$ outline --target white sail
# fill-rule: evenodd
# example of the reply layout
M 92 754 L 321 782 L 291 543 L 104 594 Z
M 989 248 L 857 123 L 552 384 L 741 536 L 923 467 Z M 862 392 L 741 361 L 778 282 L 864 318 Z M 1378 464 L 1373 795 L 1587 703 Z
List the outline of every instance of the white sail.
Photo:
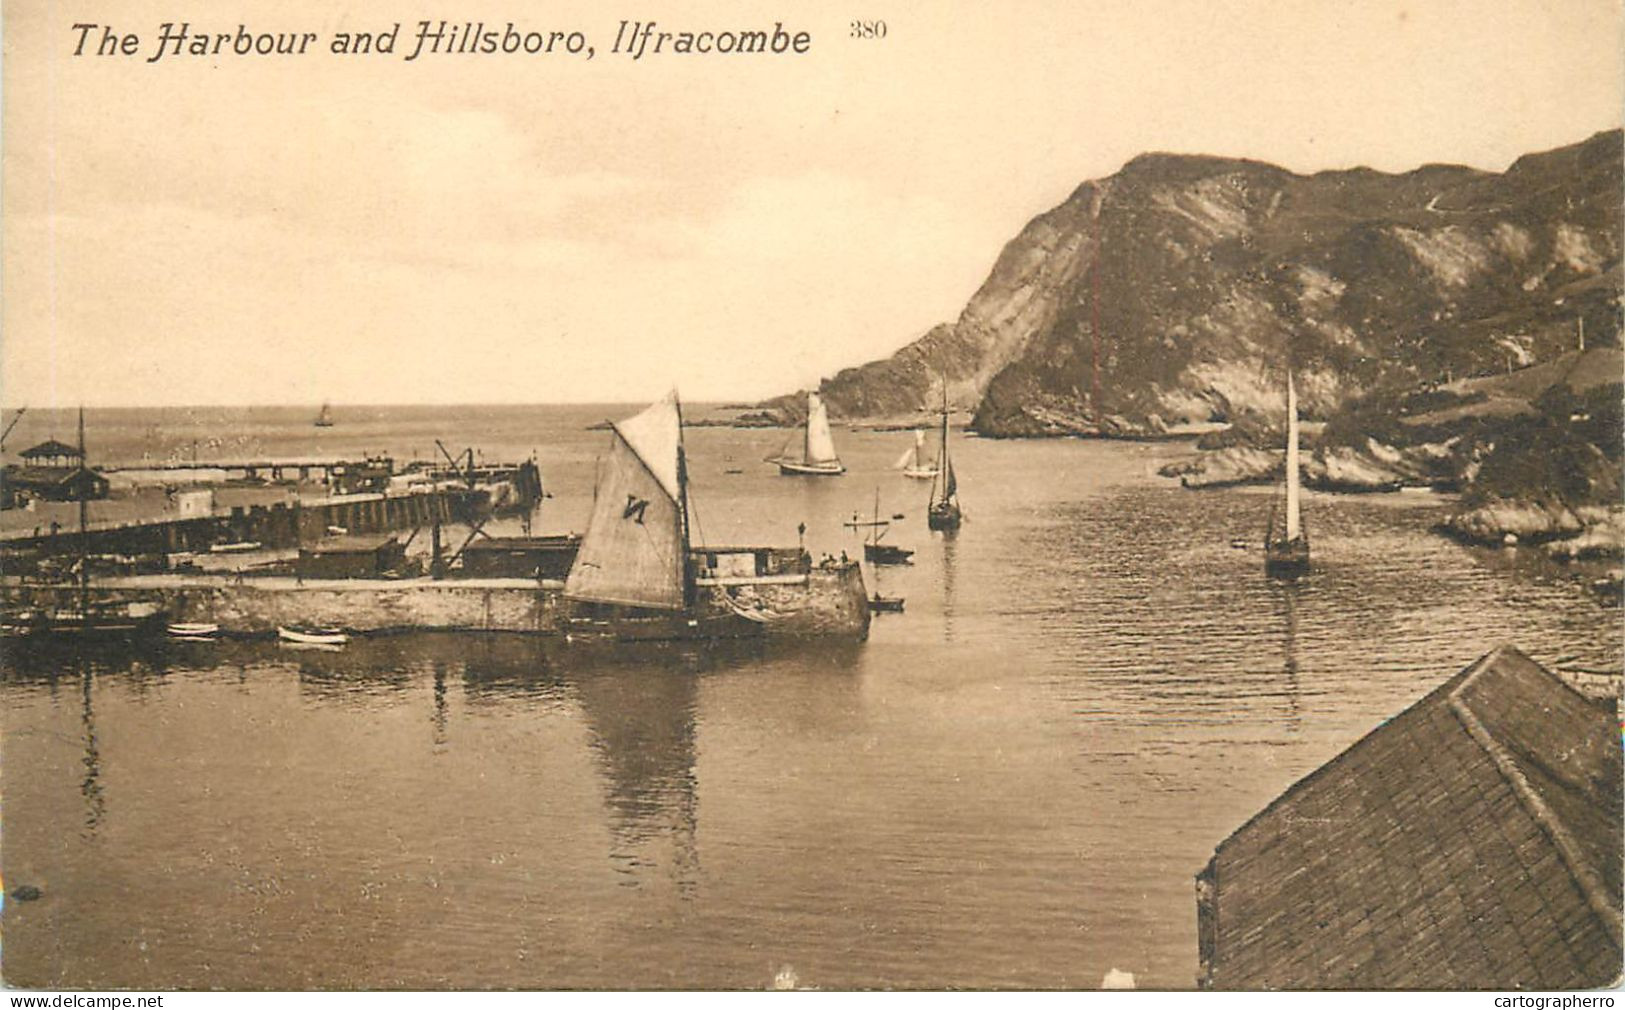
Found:
M 1290 371 L 1288 377 L 1288 397 L 1287 418 L 1288 428 L 1286 462 L 1286 538 L 1289 542 L 1298 539 L 1301 527 L 1300 516 L 1299 427 L 1296 393 Z
M 576 600 L 661 609 L 680 609 L 685 603 L 684 583 L 687 536 L 682 474 L 680 413 L 675 392 L 633 417 L 612 426 L 611 449 L 597 480 L 593 510 L 586 533 L 566 581 L 565 595 Z
M 906 469 L 919 466 L 921 461 L 921 452 L 924 441 L 924 430 L 915 429 L 914 434 L 914 444 L 907 449 L 894 465 L 894 469 Z
M 838 457 L 834 446 L 825 405 L 816 393 L 810 393 L 808 399 L 808 417 L 806 431 L 804 462 L 811 463 L 827 463 L 838 462 Z

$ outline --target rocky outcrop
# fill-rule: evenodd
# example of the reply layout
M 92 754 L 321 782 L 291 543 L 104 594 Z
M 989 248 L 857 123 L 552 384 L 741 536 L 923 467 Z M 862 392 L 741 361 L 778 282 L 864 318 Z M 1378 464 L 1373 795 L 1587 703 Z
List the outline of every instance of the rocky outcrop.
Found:
M 1282 479 L 1285 465 L 1283 452 L 1244 446 L 1233 446 L 1201 454 L 1190 460 L 1165 466 L 1159 471 L 1163 476 L 1178 477 L 1185 488 L 1204 489 L 1273 482 Z

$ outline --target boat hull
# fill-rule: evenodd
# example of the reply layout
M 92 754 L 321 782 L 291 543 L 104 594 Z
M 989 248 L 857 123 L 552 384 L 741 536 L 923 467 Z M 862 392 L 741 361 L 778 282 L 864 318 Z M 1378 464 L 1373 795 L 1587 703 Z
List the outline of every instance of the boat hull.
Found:
M 865 544 L 865 559 L 875 564 L 882 565 L 894 565 L 909 564 L 914 551 L 889 545 Z
M 1290 542 L 1272 542 L 1266 544 L 1265 557 L 1265 571 L 1268 576 L 1280 578 L 1296 578 L 1308 572 L 1310 567 L 1310 554 L 1307 539 L 1301 539 Z
M 825 477 L 840 476 L 846 472 L 846 468 L 840 463 L 823 464 L 801 463 L 780 460 L 776 462 L 781 476 L 818 476 Z
M 929 480 L 933 479 L 939 475 L 939 471 L 934 468 L 927 469 L 913 468 L 905 468 L 902 472 L 903 476 L 913 479 L 925 480 Z
M 338 646 L 346 644 L 350 636 L 340 631 L 329 629 L 303 629 L 278 626 L 277 633 L 279 640 L 295 644 L 310 645 Z
M 928 528 L 935 531 L 950 531 L 958 529 L 962 521 L 962 514 L 956 505 L 950 506 L 932 506 L 928 513 L 927 520 Z

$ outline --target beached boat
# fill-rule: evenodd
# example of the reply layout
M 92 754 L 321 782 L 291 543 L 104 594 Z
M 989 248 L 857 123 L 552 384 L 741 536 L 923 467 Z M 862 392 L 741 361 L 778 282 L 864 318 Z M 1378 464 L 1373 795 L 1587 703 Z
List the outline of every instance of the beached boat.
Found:
M 778 465 L 781 476 L 839 476 L 847 471 L 839 459 L 833 441 L 825 405 L 817 393 L 808 393 L 808 415 L 799 439 L 793 435 L 778 455 L 766 461 Z
M 621 640 L 712 639 L 751 637 L 768 633 L 866 635 L 869 615 L 858 564 L 831 562 L 815 567 L 804 550 L 757 547 L 701 547 L 690 543 L 689 483 L 679 402 L 675 392 L 632 418 L 610 425 L 610 449 L 600 468 L 588 529 L 565 581 L 564 596 L 570 607 L 565 629 L 571 637 L 604 637 Z
M 939 474 L 939 467 L 937 461 L 927 461 L 924 457 L 925 433 L 923 429 L 917 429 L 913 432 L 914 442 L 897 461 L 894 467 L 902 472 L 905 477 L 916 479 L 933 479 Z
M 277 626 L 277 633 L 279 640 L 294 644 L 309 645 L 340 646 L 349 642 L 349 636 L 342 629 L 310 626 Z
M 334 422 L 331 416 L 330 404 L 323 403 L 317 416 L 314 422 L 314 426 L 319 428 L 332 427 Z
M 933 479 L 932 490 L 927 519 L 929 529 L 939 531 L 952 531 L 958 528 L 963 518 L 957 497 L 957 481 L 950 457 L 948 435 L 948 413 L 945 387 L 941 414 L 939 472 Z
M 1308 572 L 1310 555 L 1309 537 L 1302 521 L 1300 503 L 1299 442 L 1299 423 L 1295 388 L 1290 371 L 1287 380 L 1287 419 L 1286 464 L 1284 479 L 1284 497 L 1271 511 L 1265 539 L 1265 569 L 1267 574 L 1284 578 L 1294 578 Z

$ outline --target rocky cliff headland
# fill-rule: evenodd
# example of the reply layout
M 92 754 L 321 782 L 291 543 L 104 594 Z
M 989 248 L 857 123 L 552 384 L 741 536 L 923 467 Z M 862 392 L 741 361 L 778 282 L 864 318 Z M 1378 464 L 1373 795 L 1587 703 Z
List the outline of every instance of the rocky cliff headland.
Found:
M 1187 424 L 1225 422 L 1241 434 L 1215 440 L 1178 474 L 1191 487 L 1278 477 L 1285 370 L 1295 373 L 1304 418 L 1325 423 L 1305 469 L 1313 486 L 1361 492 L 1424 484 L 1461 490 L 1464 509 L 1451 528 L 1471 540 L 1550 539 L 1600 524 L 1580 517 L 1619 506 L 1622 252 L 1625 134 L 1613 129 L 1571 146 L 1523 157 L 1501 174 L 1454 165 L 1429 165 L 1396 175 L 1361 168 L 1302 175 L 1257 161 L 1165 154 L 1139 156 L 1110 177 L 1082 183 L 1065 202 L 1033 219 L 1009 242 L 956 321 L 940 325 L 887 358 L 845 369 L 818 388 L 837 417 L 901 416 L 935 407 L 945 386 L 954 405 L 974 410 L 972 428 L 985 437 L 1085 436 L 1155 437 Z M 794 416 L 794 396 L 764 405 Z

